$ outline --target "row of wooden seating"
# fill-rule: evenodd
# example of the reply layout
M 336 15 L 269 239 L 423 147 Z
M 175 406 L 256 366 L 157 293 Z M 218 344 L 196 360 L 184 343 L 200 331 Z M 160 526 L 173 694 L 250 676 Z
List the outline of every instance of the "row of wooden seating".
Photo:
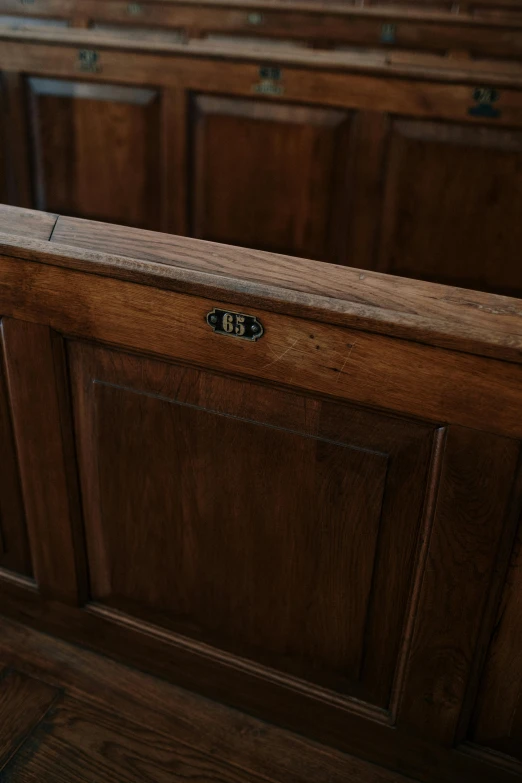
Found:
M 514 295 L 522 294 L 522 273 L 519 260 L 522 228 L 522 68 L 516 64 L 494 70 L 480 62 L 463 65 L 435 59 L 422 66 L 403 62 L 399 56 L 292 50 L 276 51 L 198 41 L 185 44 L 125 40 L 90 30 L 2 30 L 0 34 L 0 65 L 3 83 L 2 128 L 6 149 L 4 202 L 338 263 Z
M 294 783 L 519 783 L 522 778 L 522 417 L 522 317 L 518 300 L 406 279 L 400 288 L 387 276 L 178 237 L 0 206 L 0 614 L 99 651 L 290 730 L 280 742 L 246 725 L 238 711 L 233 732 L 242 759 L 250 754 L 252 781 L 282 780 Z M 96 781 L 114 781 L 125 763 L 125 780 L 245 780 L 201 766 L 193 777 L 158 743 L 150 769 L 130 744 L 120 746 L 101 731 L 109 770 L 85 739 L 84 765 L 96 764 Z M 39 770 L 47 753 L 61 761 L 61 744 L 49 748 L 43 740 L 30 745 L 32 780 L 52 780 Z M 176 720 L 191 725 L 188 700 Z M 1 737 L 19 737 L 6 720 Z M 218 721 L 217 705 L 207 701 L 204 709 Z M 254 738 L 264 749 L 251 757 Z
M 334 48 L 353 47 L 386 48 L 444 54 L 461 57 L 521 58 L 522 52 L 522 4 L 520 0 L 504 1 L 499 5 L 490 0 L 467 3 L 442 1 L 389 3 L 380 1 L 376 3 L 300 0 L 175 0 L 0 0 L 0 21 L 11 26 L 46 24 L 110 30 L 114 33 L 133 34 L 174 41 L 189 38 L 219 38 L 254 39 L 265 43 Z

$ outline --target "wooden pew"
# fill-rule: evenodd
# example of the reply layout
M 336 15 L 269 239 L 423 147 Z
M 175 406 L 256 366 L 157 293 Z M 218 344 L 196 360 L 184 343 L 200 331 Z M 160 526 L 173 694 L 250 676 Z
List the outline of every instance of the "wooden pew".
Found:
M 495 59 L 520 59 L 522 52 L 522 3 L 518 1 L 499 5 L 492 0 L 471 4 L 448 2 L 369 3 L 352 5 L 334 0 L 315 2 L 308 0 L 281 0 L 274 2 L 259 0 L 143 0 L 136 2 L 121 0 L 0 0 L 0 19 L 15 26 L 31 24 L 107 29 L 128 35 L 136 33 L 162 39 L 204 38 L 226 36 L 244 40 L 254 38 L 266 43 L 295 42 L 302 46 L 337 47 L 364 47 L 446 54 L 456 57 L 487 57 Z
M 1 207 L 0 236 L 1 385 L 0 390 L 0 528 L 1 532 L 0 613 L 106 654 L 417 781 L 512 783 L 522 777 L 521 474 L 522 317 L 518 300 L 415 281 L 397 281 L 389 276 L 150 232 Z M 367 783 L 391 781 L 371 765 L 357 779 Z M 324 751 L 310 743 L 319 765 Z
M 199 41 L 187 45 L 129 41 L 84 30 L 16 32 L 0 29 L 0 59 L 5 99 L 3 117 L 8 144 L 12 204 L 201 238 L 512 295 L 522 294 L 520 262 L 522 196 L 519 173 L 522 163 L 522 67 L 514 64 L 493 70 L 485 63 L 442 65 L 439 58 L 422 65 L 402 61 L 398 55 L 368 55 L 284 49 L 278 52 Z

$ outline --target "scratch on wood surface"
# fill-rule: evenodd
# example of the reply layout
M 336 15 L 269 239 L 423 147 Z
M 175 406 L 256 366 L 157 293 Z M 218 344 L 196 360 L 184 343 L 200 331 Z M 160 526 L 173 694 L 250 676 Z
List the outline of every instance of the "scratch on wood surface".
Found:
M 353 344 L 351 346 L 348 354 L 345 359 L 341 368 L 338 373 L 337 380 L 336 378 L 336 383 L 338 383 L 343 373 L 345 367 L 350 357 L 357 342 L 357 340 L 355 340 Z
M 299 338 L 296 338 L 293 344 L 287 348 L 278 356 L 260 369 L 264 370 L 270 367 L 276 363 L 282 360 L 287 353 L 293 349 L 299 340 Z

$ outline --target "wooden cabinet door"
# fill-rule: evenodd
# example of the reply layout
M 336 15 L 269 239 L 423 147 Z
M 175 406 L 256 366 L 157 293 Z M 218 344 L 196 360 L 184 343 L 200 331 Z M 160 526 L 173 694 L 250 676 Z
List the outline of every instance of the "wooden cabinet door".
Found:
M 21 496 L 16 454 L 12 432 L 10 411 L 3 368 L 4 364 L 3 348 L 0 344 L 0 500 L 0 567 L 25 575 L 31 575 L 32 571 L 25 520 Z
M 193 235 L 200 238 L 322 260 L 338 261 L 338 237 L 344 226 L 343 203 L 345 199 L 347 155 L 351 117 L 350 112 L 280 103 L 276 105 L 257 100 L 200 96 L 194 100 L 193 185 Z
M 160 161 L 160 95 L 152 89 L 39 78 L 28 78 L 30 120 L 32 132 L 33 186 L 36 207 L 49 211 L 152 229 L 160 227 L 161 204 Z
M 522 267 L 519 262 L 522 236 L 522 132 L 417 120 L 393 120 L 388 141 L 388 154 L 385 172 L 385 189 L 381 231 L 379 269 L 393 274 L 515 295 L 522 295 Z

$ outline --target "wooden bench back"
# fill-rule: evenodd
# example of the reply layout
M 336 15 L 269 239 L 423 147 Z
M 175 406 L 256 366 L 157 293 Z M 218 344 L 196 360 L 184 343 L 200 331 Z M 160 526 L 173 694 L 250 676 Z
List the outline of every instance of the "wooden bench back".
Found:
M 521 570 L 521 456 L 522 320 L 519 301 L 414 281 L 398 282 L 386 275 L 308 262 L 137 230 L 2 207 L 0 243 L 0 530 L 0 612 L 92 648 L 419 781 L 506 783 L 520 779 L 522 661 Z M 377 767 L 360 780 L 376 783 L 392 779 Z
M 88 31 L 4 31 L 0 32 L 0 69 L 3 73 L 2 131 L 7 143 L 5 199 L 14 204 L 320 260 L 513 295 L 522 293 L 520 263 L 522 194 L 519 174 L 522 164 L 522 69 L 516 63 L 493 71 L 482 63 L 413 65 L 396 56 L 289 50 L 269 53 L 261 48 L 195 42 L 190 45 L 125 41 Z

